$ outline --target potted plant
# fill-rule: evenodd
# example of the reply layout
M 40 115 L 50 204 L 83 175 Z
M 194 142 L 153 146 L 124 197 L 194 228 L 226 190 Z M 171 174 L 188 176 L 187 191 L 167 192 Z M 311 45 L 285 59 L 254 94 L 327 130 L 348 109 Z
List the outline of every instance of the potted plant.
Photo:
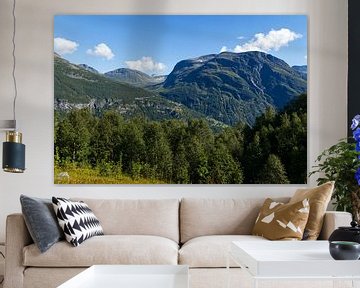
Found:
M 353 130 L 353 137 L 349 139 L 341 139 L 338 143 L 323 151 L 316 159 L 317 165 L 313 166 L 314 170 L 310 172 L 309 177 L 315 173 L 321 173 L 317 181 L 319 185 L 329 181 L 335 181 L 335 185 L 334 192 L 332 196 L 333 202 L 337 211 L 347 211 L 352 213 L 353 219 L 359 223 L 360 217 L 359 212 L 360 214 L 360 115 L 356 115 L 352 121 L 351 129 Z M 356 141 L 346 141 L 354 139 Z

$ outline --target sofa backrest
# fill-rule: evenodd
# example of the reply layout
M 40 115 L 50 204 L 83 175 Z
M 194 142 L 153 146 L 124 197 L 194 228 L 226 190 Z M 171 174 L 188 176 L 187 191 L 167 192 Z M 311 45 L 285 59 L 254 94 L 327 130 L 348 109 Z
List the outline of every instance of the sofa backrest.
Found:
M 251 234 L 254 224 L 260 209 L 265 199 L 207 199 L 185 198 L 181 200 L 180 209 L 180 240 L 182 244 L 189 240 L 196 237 L 208 235 L 242 235 Z M 282 202 L 288 202 L 289 198 L 284 198 L 280 199 L 273 199 Z
M 179 199 L 142 199 L 138 200 L 110 199 L 82 199 L 76 198 L 77 201 L 84 201 L 94 213 L 99 220 L 104 231 L 104 235 L 152 235 L 165 237 L 179 243 Z

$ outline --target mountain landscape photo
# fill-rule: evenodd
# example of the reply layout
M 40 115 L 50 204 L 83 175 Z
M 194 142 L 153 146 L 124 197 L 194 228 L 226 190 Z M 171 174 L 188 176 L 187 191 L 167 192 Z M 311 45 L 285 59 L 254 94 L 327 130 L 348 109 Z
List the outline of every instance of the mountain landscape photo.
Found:
M 306 48 L 306 16 L 297 15 L 283 16 L 68 16 L 55 16 L 54 64 L 55 156 L 55 183 L 64 184 L 148 184 L 297 184 L 306 183 L 307 169 L 307 81 Z M 85 38 L 81 39 L 85 44 L 89 23 L 122 24 L 134 21 L 134 17 L 144 25 L 164 21 L 176 35 L 181 35 L 180 19 L 190 24 L 195 21 L 200 31 L 216 20 L 215 33 L 229 21 L 245 21 L 261 19 L 261 27 L 281 25 L 285 17 L 302 33 L 282 27 L 235 38 L 234 43 L 242 42 L 232 47 L 224 45 L 215 38 L 206 42 L 218 47 L 217 51 L 210 47 L 184 49 L 199 37 L 184 37 L 181 42 L 174 38 L 169 39 L 169 51 L 156 42 L 148 47 L 124 49 L 128 55 L 122 62 L 111 47 L 121 42 L 121 30 L 112 46 L 102 42 L 79 51 L 84 44 L 65 38 L 66 32 L 62 27 L 76 20 Z M 163 62 L 150 55 L 158 55 L 158 50 L 163 50 Z M 303 54 L 291 50 L 291 45 L 298 42 L 304 42 L 295 49 Z M 177 51 L 172 50 L 174 42 L 185 47 Z M 134 53 L 139 55 L 137 60 L 130 58 Z

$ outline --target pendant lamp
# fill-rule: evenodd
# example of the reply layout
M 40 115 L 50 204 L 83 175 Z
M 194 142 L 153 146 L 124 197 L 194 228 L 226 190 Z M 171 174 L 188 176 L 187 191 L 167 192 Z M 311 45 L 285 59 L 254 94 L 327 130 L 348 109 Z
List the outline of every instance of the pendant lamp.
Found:
M 16 109 L 17 89 L 16 76 L 15 78 L 16 64 L 15 50 L 16 46 L 15 44 L 16 26 L 16 17 L 15 12 L 16 4 L 16 0 L 13 0 L 13 6 L 12 11 L 13 21 L 12 50 L 13 65 L 12 74 L 14 88 L 13 111 L 13 120 L 4 120 L 0 121 L 0 130 L 6 131 L 6 139 L 3 143 L 3 150 L 2 167 L 5 172 L 16 173 L 23 173 L 25 170 L 25 146 L 22 142 L 22 133 L 17 131 L 16 120 Z

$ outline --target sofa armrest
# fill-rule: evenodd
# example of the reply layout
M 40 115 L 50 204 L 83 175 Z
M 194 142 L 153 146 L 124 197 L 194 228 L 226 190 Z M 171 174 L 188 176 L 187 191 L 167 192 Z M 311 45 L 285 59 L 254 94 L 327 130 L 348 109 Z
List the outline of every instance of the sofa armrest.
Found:
M 324 220 L 322 230 L 320 234 L 319 239 L 323 240 L 327 240 L 331 234 L 334 230 L 341 226 L 349 226 L 351 221 L 352 221 L 352 216 L 351 214 L 347 212 L 337 211 L 326 211 L 324 218 Z
M 7 216 L 6 223 L 6 241 L 5 252 L 6 256 L 5 267 L 5 275 L 4 288 L 23 288 L 23 277 L 25 268 L 23 265 L 23 248 L 33 242 L 31 237 L 28 231 L 22 214 L 12 214 Z

